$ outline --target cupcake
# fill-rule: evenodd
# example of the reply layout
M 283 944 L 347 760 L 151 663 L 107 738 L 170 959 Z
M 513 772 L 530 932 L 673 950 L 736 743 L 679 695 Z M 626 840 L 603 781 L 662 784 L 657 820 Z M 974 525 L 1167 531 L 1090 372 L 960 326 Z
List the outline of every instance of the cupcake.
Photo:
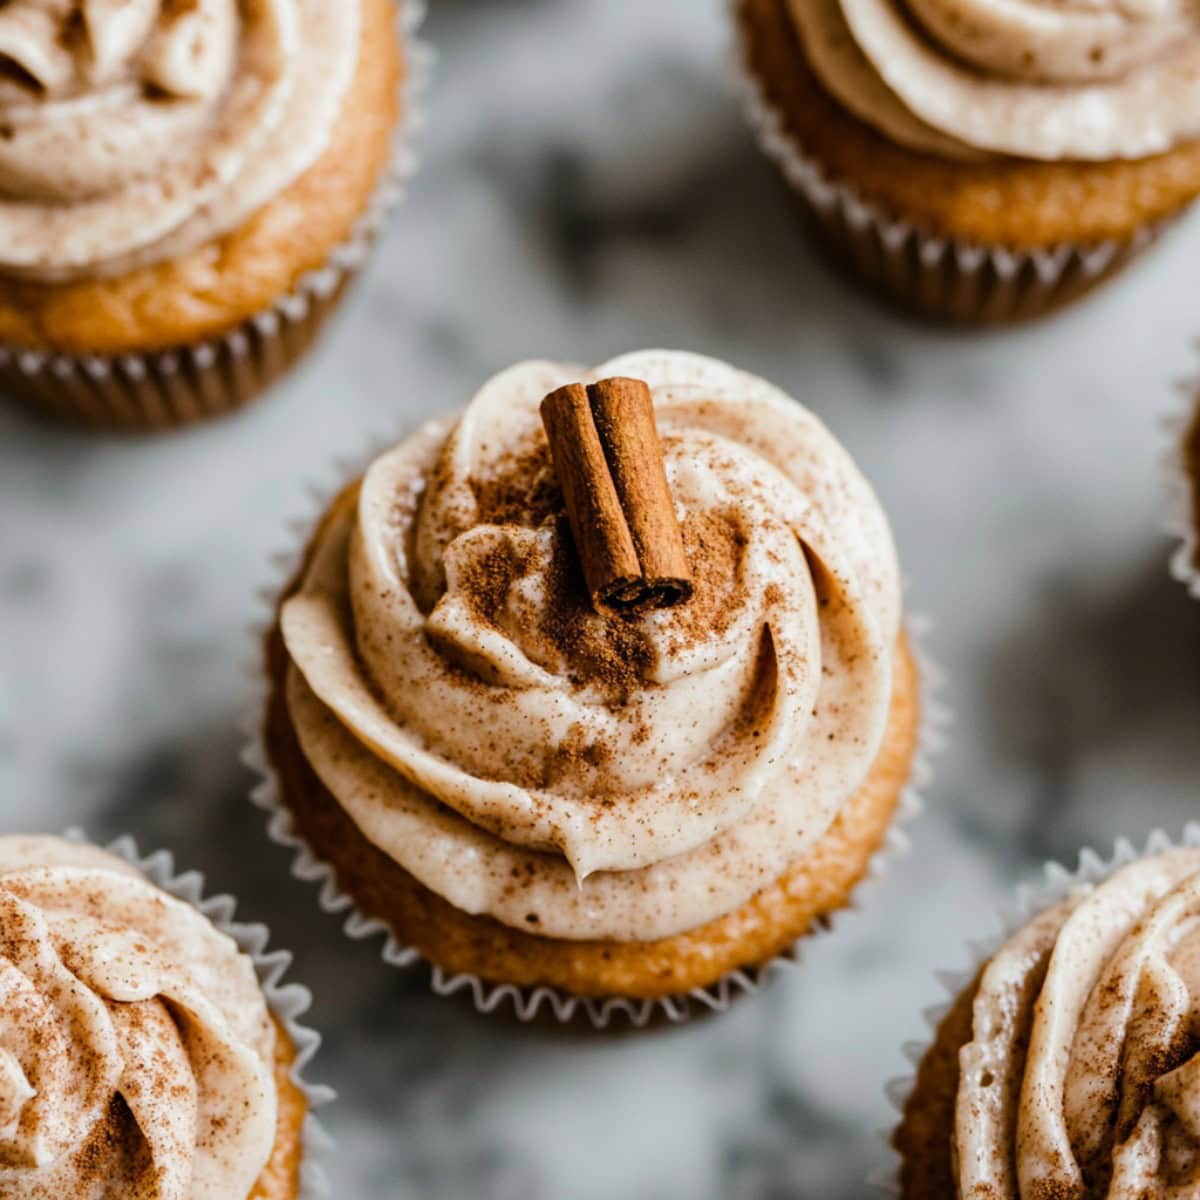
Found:
M 1057 886 L 1037 900 L 1030 915 L 978 969 L 937 1026 L 932 1045 L 922 1058 L 893 1143 L 901 1156 L 900 1193 L 907 1200 L 1055 1200 L 1060 1197 L 1160 1197 L 1189 1195 L 1200 1172 L 1200 1080 L 1196 1016 L 1200 987 L 1200 849 L 1191 830 L 1185 847 L 1175 849 L 1159 835 L 1142 858 L 1123 845 L 1110 866 L 1085 853 L 1079 874 L 1047 873 Z
M 911 0 L 735 0 L 750 113 L 766 151 L 779 162 L 826 246 L 862 278 L 908 311 L 943 320 L 984 325 L 1035 317 L 1075 299 L 1123 266 L 1200 193 L 1200 21 L 1175 6 L 1059 5 L 1050 10 L 1033 0 Z
M 124 5 L 12 0 L 0 10 L 0 49 L 5 61 L 0 98 L 0 389 L 48 413 L 102 428 L 152 431 L 227 412 L 246 403 L 303 355 L 361 263 L 386 201 L 405 56 L 395 35 L 398 11 L 394 0 L 272 0 L 246 5 L 233 0 L 134 0 Z
M 215 1200 L 302 1200 L 324 1194 L 303 1159 L 310 1091 L 297 1079 L 296 1062 L 311 1053 L 317 1037 L 293 1023 L 292 1013 L 305 1005 L 274 982 L 280 974 L 278 956 L 252 958 L 202 910 L 155 885 L 139 867 L 117 854 L 51 837 L 0 836 L 0 990 L 4 1012 L 0 1038 L 0 1194 L 8 1200 L 42 1200 L 46 1197 L 211 1197 Z M 229 927 L 263 941 L 261 927 Z M 162 870 L 164 855 L 145 864 Z M 264 985 L 279 1005 L 269 1005 Z
M 1187 407 L 1181 418 L 1172 424 L 1171 432 L 1176 440 L 1167 465 L 1168 483 L 1172 493 L 1172 512 L 1169 532 L 1180 540 L 1171 560 L 1172 573 L 1194 595 L 1200 598 L 1200 391 L 1193 385 L 1187 389 Z
M 353 906 L 350 932 L 387 929 L 392 961 L 428 960 L 438 987 L 470 986 L 482 1008 L 511 997 L 524 1015 L 546 999 L 558 1014 L 636 1012 L 687 994 L 710 1001 L 730 974 L 767 965 L 845 904 L 884 840 L 911 771 L 918 740 L 918 672 L 902 626 L 900 576 L 887 518 L 846 452 L 813 415 L 767 383 L 711 359 L 675 352 L 640 352 L 591 370 L 548 362 L 525 362 L 491 379 L 459 415 L 432 423 L 376 459 L 323 512 L 279 601 L 265 647 L 269 686 L 257 763 L 270 775 L 259 795 L 279 839 L 302 848 L 296 873 L 325 881 L 326 907 Z

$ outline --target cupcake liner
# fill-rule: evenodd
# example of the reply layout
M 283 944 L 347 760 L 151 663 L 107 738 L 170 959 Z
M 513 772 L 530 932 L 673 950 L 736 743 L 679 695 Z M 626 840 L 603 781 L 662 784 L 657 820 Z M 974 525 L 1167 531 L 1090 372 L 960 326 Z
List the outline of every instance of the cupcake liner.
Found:
M 390 213 L 400 202 L 418 162 L 414 144 L 424 118 L 421 103 L 432 69 L 433 51 L 415 35 L 426 13 L 425 0 L 403 0 L 396 23 L 405 61 L 401 109 L 390 165 L 350 235 L 332 251 L 325 265 L 302 276 L 290 291 L 231 331 L 216 337 L 152 353 L 108 356 L 69 354 L 0 346 L 0 391 L 54 417 L 97 429 L 129 432 L 163 430 L 230 413 L 245 406 L 303 357 L 365 263 Z
M 292 814 L 281 799 L 279 782 L 262 738 L 270 689 L 262 667 L 262 646 L 275 621 L 278 598 L 299 569 L 308 540 L 319 519 L 345 483 L 361 474 L 362 462 L 336 464 L 336 482 L 308 489 L 306 510 L 288 523 L 289 546 L 272 557 L 272 575 L 258 595 L 262 608 L 250 631 L 252 652 L 249 670 L 256 692 L 244 726 L 248 741 L 241 759 L 259 778 L 251 793 L 252 802 L 267 813 L 270 840 L 293 851 L 292 874 L 299 879 L 319 886 L 319 904 L 326 913 L 346 914 L 343 930 L 354 940 L 382 937 L 382 959 L 391 966 L 406 968 L 423 965 L 429 969 L 432 991 L 444 997 L 466 992 L 478 1012 L 490 1014 L 509 1005 L 515 1018 L 528 1023 L 544 1012 L 563 1024 L 579 1019 L 601 1030 L 620 1018 L 640 1029 L 659 1019 L 678 1024 L 699 1013 L 726 1011 L 741 994 L 758 992 L 773 972 L 797 965 L 806 939 L 833 929 L 844 914 L 859 909 L 859 894 L 868 881 L 882 879 L 892 858 L 907 853 L 911 842 L 902 828 L 923 810 L 922 796 L 932 777 L 931 759 L 942 747 L 951 716 L 937 698 L 944 678 L 924 647 L 931 623 L 925 618 L 909 616 L 906 626 L 919 675 L 921 715 L 918 742 L 911 769 L 884 841 L 843 908 L 822 918 L 790 948 L 758 967 L 734 970 L 709 986 L 653 999 L 622 996 L 582 997 L 554 987 L 491 983 L 471 974 L 446 972 L 415 949 L 399 942 L 385 922 L 358 911 L 352 897 L 340 890 L 334 871 L 296 830 Z M 380 439 L 366 456 L 367 462 L 396 441 Z
M 932 234 L 865 199 L 851 183 L 833 178 L 823 163 L 800 146 L 754 73 L 738 0 L 729 1 L 738 44 L 733 66 L 734 81 L 750 125 L 763 152 L 775 162 L 815 228 L 820 245 L 888 299 L 934 320 L 967 325 L 1001 325 L 1034 318 L 1069 304 L 1117 272 L 1148 247 L 1175 217 L 1140 228 L 1131 239 L 1103 241 L 1088 245 L 1061 244 L 1033 250 L 981 244 Z
M 283 981 L 294 958 L 289 951 L 268 949 L 270 934 L 266 925 L 235 922 L 236 898 L 226 894 L 205 896 L 205 876 L 196 870 L 177 873 L 173 854 L 165 849 L 142 856 L 133 837 L 126 834 L 102 847 L 142 872 L 154 885 L 202 912 L 217 929 L 231 937 L 252 962 L 271 1012 L 281 1021 L 297 1053 L 290 1077 L 306 1098 L 307 1110 L 302 1130 L 303 1160 L 301 1166 L 298 1200 L 328 1200 L 331 1192 L 322 1161 L 334 1144 L 315 1115 L 315 1110 L 336 1098 L 332 1088 L 307 1081 L 303 1076 L 322 1043 L 321 1035 L 299 1021 L 313 1004 L 310 989 L 296 983 Z M 94 844 L 81 829 L 70 829 L 64 836 L 68 841 Z
M 1192 596 L 1200 600 L 1200 531 L 1197 527 L 1196 496 L 1197 481 L 1193 479 L 1187 460 L 1186 443 L 1200 421 L 1200 377 L 1180 385 L 1180 408 L 1164 420 L 1164 428 L 1170 442 L 1163 466 L 1168 502 L 1166 532 L 1177 542 L 1169 563 L 1171 576 L 1186 586 Z
M 938 1027 L 962 992 L 991 957 L 1033 917 L 1065 898 L 1072 890 L 1082 885 L 1100 883 L 1121 867 L 1141 858 L 1184 847 L 1200 847 L 1200 822 L 1188 822 L 1177 841 L 1159 828 L 1150 833 L 1141 851 L 1126 837 L 1118 837 L 1108 858 L 1089 847 L 1081 850 L 1074 870 L 1052 860 L 1043 864 L 1038 880 L 1018 886 L 1015 904 L 998 912 L 1000 932 L 967 943 L 969 963 L 965 968 L 935 972 L 940 999 L 921 1013 L 930 1033 L 928 1039 L 905 1042 L 901 1051 L 912 1067 L 912 1073 L 889 1080 L 884 1089 L 887 1101 L 902 1117 L 915 1083 L 917 1069 L 936 1040 Z M 893 1159 L 889 1166 L 869 1177 L 869 1183 L 878 1191 L 893 1196 L 901 1195 L 900 1158 L 892 1146 L 893 1129 L 880 1131 Z

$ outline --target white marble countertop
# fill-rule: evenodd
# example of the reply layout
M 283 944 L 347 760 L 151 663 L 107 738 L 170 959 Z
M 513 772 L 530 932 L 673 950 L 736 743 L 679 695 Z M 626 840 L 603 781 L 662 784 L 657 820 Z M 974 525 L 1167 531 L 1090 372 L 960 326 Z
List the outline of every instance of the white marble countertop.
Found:
M 420 173 L 368 276 L 311 362 L 265 402 L 230 422 L 153 441 L 89 440 L 0 408 L 0 809 L 6 830 L 57 829 L 78 821 L 97 837 L 132 830 L 242 897 L 241 916 L 268 921 L 318 998 L 312 1019 L 328 1036 L 316 1073 L 342 1092 L 326 1118 L 340 1145 L 332 1164 L 337 1199 L 697 1200 L 864 1197 L 864 1174 L 886 1160 L 875 1131 L 890 1121 L 882 1084 L 905 1069 L 899 1046 L 922 1031 L 920 1010 L 938 997 L 933 969 L 965 962 L 964 940 L 993 930 L 993 910 L 1043 859 L 1195 818 L 1200 759 L 1200 609 L 1167 577 L 1160 464 L 1172 383 L 1193 367 L 1200 223 L 1193 221 L 1097 299 L 1036 329 L 978 337 L 934 333 L 886 314 L 824 270 L 805 243 L 781 186 L 754 147 L 727 84 L 727 31 L 719 0 L 437 0 L 426 31 L 440 51 Z M 370 946 L 349 943 L 265 838 L 238 755 L 255 591 L 309 480 L 331 480 L 331 458 L 463 401 L 490 372 L 529 355 L 594 361 L 646 344 L 704 350 L 771 378 L 816 410 L 858 457 L 891 512 L 916 608 L 936 618 L 932 648 L 947 671 L 957 726 L 913 833 L 914 851 L 792 972 L 724 1016 L 640 1036 L 589 1037 L 521 1027 L 430 996 L 423 978 L 386 969 Z

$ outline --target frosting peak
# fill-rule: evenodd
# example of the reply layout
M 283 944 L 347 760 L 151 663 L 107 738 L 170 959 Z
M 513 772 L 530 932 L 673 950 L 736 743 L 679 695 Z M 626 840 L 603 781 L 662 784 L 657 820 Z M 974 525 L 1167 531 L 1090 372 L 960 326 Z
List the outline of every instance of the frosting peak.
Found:
M 0 1194 L 8 1200 L 49 1200 L 62 1195 L 91 1200 L 150 1195 L 177 1200 L 246 1200 L 269 1157 L 274 1140 L 277 1098 L 272 1071 L 273 1028 L 251 964 L 202 914 L 156 889 L 125 863 L 100 851 L 47 838 L 0 838 Z
M 749 898 L 822 834 L 868 770 L 886 725 L 899 614 L 898 572 L 885 520 L 865 482 L 817 420 L 759 380 L 695 355 L 650 352 L 619 359 L 594 372 L 548 363 L 525 363 L 488 382 L 457 421 L 433 424 L 371 464 L 356 494 L 345 495 L 327 522 L 299 591 L 284 606 L 281 625 L 292 662 L 288 701 L 306 755 L 365 833 L 456 906 L 525 925 L 533 912 L 539 931 L 566 937 L 650 937 L 695 925 Z M 543 396 L 565 383 L 608 374 L 643 378 L 653 390 L 666 470 L 696 584 L 690 603 L 631 617 L 593 611 L 579 568 L 537 408 Z M 718 858 L 726 864 L 719 883 L 707 882 Z

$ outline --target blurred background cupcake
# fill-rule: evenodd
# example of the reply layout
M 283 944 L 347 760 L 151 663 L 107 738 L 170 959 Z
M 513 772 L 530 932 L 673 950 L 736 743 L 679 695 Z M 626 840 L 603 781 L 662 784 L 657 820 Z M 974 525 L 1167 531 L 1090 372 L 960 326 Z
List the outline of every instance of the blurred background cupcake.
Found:
M 197 874 L 175 877 L 166 854 L 139 861 L 131 841 L 115 843 L 112 852 L 47 836 L 0 836 L 0 972 L 4 997 L 0 1057 L 0 1193 L 8 1200 L 62 1197 L 204 1196 L 232 1200 L 315 1200 L 328 1194 L 314 1155 L 320 1137 L 309 1111 L 325 1097 L 300 1077 L 320 1038 L 295 1022 L 309 1002 L 306 990 L 279 982 L 289 956 L 266 952 L 266 929 L 232 924 L 233 903 L 227 896 L 203 901 Z
M 1183 389 L 1182 412 L 1167 425 L 1172 442 L 1167 462 L 1167 482 L 1171 492 L 1171 507 L 1169 532 L 1179 540 L 1170 563 L 1175 578 L 1186 585 L 1192 594 L 1200 598 L 1200 379 L 1193 379 Z
M 48 413 L 100 427 L 151 431 L 230 411 L 248 401 L 303 355 L 358 268 L 395 189 L 389 177 L 398 122 L 409 116 L 399 85 L 419 65 L 395 30 L 416 15 L 409 0 L 399 10 L 393 0 L 270 0 L 253 6 L 225 0 L 178 4 L 151 0 L 104 6 L 68 0 L 13 0 L 0 10 L 0 49 L 6 66 L 0 91 L 0 389 Z
M 391 961 L 431 961 L 437 987 L 470 986 L 483 1009 L 509 998 L 527 1016 L 545 1000 L 563 1018 L 582 1007 L 600 1024 L 619 1008 L 639 1022 L 657 1008 L 681 1017 L 689 996 L 723 1008 L 733 974 L 761 969 L 844 906 L 888 836 L 915 766 L 921 703 L 916 665 L 903 625 L 899 569 L 885 513 L 847 454 L 815 417 L 769 384 L 711 359 L 675 352 L 639 352 L 592 370 L 544 361 L 521 364 L 487 382 L 461 416 L 433 423 L 380 457 L 325 510 L 281 599 L 267 642 L 269 694 L 256 764 L 269 774 L 256 799 L 273 812 L 274 835 L 303 849 L 296 873 L 322 882 L 328 908 L 355 907 L 348 931 L 388 930 Z M 595 545 L 578 515 L 579 499 L 666 465 L 660 505 L 632 484 L 623 511 L 638 550 L 632 573 L 607 597 L 601 582 L 611 544 Z M 585 471 L 576 459 L 594 424 L 606 446 Z M 565 433 L 551 414 L 570 398 L 582 425 Z M 653 585 L 643 608 L 623 590 Z
M 1048 867 L 1044 886 L 1026 895 L 1025 912 L 1002 943 L 972 968 L 935 1025 L 933 1042 L 919 1059 L 893 1142 L 901 1158 L 898 1182 L 902 1200 L 978 1200 L 982 1198 L 1129 1197 L 1185 1195 L 1200 1173 L 1200 1065 L 1195 1016 L 1200 999 L 1200 827 L 1192 826 L 1178 848 L 1156 834 L 1141 857 L 1124 841 L 1109 862 L 1086 850 L 1077 871 Z
M 985 324 L 1035 317 L 1073 300 L 1123 266 L 1200 193 L 1200 21 L 1177 7 L 1061 6 L 1050 12 L 1031 0 L 1002 5 L 984 0 L 753 0 L 735 0 L 748 105 L 763 146 L 782 168 L 824 244 L 859 275 L 906 310 L 948 321 Z

